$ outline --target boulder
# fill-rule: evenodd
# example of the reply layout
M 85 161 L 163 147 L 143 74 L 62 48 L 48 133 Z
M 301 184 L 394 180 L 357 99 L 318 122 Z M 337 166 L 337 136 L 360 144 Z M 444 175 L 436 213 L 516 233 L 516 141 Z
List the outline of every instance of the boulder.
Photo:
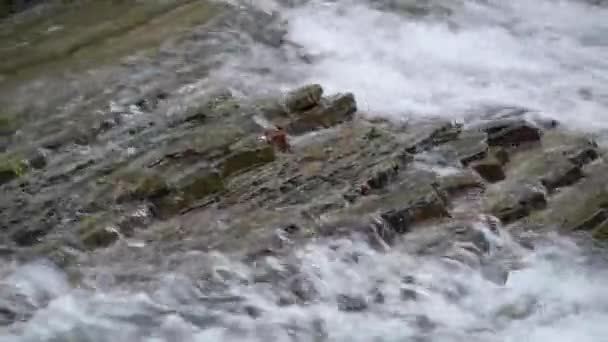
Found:
M 285 128 L 288 133 L 292 135 L 297 135 L 306 133 L 314 130 L 331 127 L 352 119 L 353 114 L 357 111 L 357 107 L 353 93 L 347 93 L 345 94 L 339 94 L 325 99 L 318 105 L 307 111 L 301 113 L 292 121 L 287 124 Z
M 310 84 L 292 91 L 288 93 L 284 101 L 285 106 L 288 112 L 292 113 L 307 110 L 320 104 L 321 99 L 323 94 L 323 88 L 318 84 Z

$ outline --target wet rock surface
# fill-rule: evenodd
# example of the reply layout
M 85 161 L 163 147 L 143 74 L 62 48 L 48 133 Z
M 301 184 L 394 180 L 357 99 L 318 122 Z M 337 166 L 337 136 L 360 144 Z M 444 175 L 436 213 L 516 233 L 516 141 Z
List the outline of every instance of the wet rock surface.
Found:
M 374 247 L 372 252 L 390 257 L 392 248 L 406 248 L 411 255 L 439 258 L 441 267 L 473 269 L 497 286 L 504 286 L 515 263 L 493 240 L 505 227 L 517 242 L 525 240 L 525 231 L 556 231 L 568 235 L 584 234 L 599 243 L 608 239 L 608 169 L 604 149 L 584 134 L 568 131 L 551 122 L 540 123 L 521 118 L 495 118 L 471 125 L 432 117 L 404 123 L 367 119 L 355 92 L 328 93 L 321 84 L 306 84 L 269 99 L 254 99 L 207 85 L 189 93 L 219 62 L 211 57 L 220 47 L 238 50 L 241 38 L 226 34 L 235 22 L 251 31 L 255 41 L 277 48 L 284 44 L 284 32 L 263 25 L 277 18 L 267 13 L 255 12 L 264 20 L 254 20 L 228 5 L 219 17 L 187 32 L 172 50 L 158 51 L 168 59 L 135 59 L 134 67 L 157 72 L 125 83 L 111 78 L 130 68 L 110 70 L 104 93 L 90 84 L 90 97 L 59 110 L 48 104 L 39 106 L 51 113 L 43 118 L 34 113 L 41 108 L 24 109 L 19 116 L 0 112 L 0 258 L 21 262 L 44 258 L 71 278 L 58 280 L 62 289 L 69 282 L 85 289 L 95 267 L 109 268 L 110 279 L 93 282 L 146 287 L 162 271 L 195 272 L 183 265 L 205 265 L 200 288 L 175 281 L 170 297 L 182 311 L 164 312 L 162 307 L 146 308 L 144 316 L 126 315 L 139 324 L 160 325 L 160 317 L 174 315 L 203 328 L 220 324 L 219 311 L 263 320 L 269 313 L 229 291 L 228 284 L 272 292 L 270 299 L 280 307 L 329 303 L 343 315 L 364 315 L 385 304 L 419 305 L 433 292 L 448 303 L 456 303 L 468 295 L 461 282 L 439 290 L 408 274 L 396 284 L 354 284 L 352 292 L 329 293 L 315 276 L 315 261 L 296 255 L 297 248 L 318 241 L 330 253 L 350 249 L 341 245 L 363 241 Z M 49 293 L 33 304 L 23 300 L 15 288 L 0 296 L 0 327 L 30 320 L 34 311 L 48 304 Z M 423 314 L 403 318 L 420 339 L 442 327 Z M 444 15 L 450 8 L 424 4 L 407 6 L 394 2 L 405 14 Z M 208 260 L 218 250 L 250 266 L 249 273 L 217 266 L 218 260 Z M 507 307 L 496 314 L 522 319 L 532 313 L 534 305 L 526 302 L 519 307 Z M 354 248 L 335 257 L 350 267 L 358 267 L 366 257 Z M 299 335 L 324 338 L 327 329 L 316 320 Z M 189 312 L 193 300 L 210 311 Z M 191 264 L 173 257 L 194 254 Z M 68 100 L 59 96 L 51 99 L 62 105 Z M 83 332 L 75 331 L 68 338 L 79 338 Z
M 56 237 L 73 237 L 83 253 L 115 244 L 127 236 L 161 248 L 196 234 L 200 246 L 250 254 L 262 250 L 278 252 L 290 244 L 277 243 L 272 226 L 305 227 L 306 234 L 297 234 L 299 239 L 336 233 L 331 228 L 346 218 L 363 220 L 366 232 L 390 245 L 397 237 L 408 234 L 429 224 L 443 224 L 454 219 L 455 209 L 463 203 L 478 203 L 479 214 L 492 215 L 504 224 L 512 224 L 524 219 L 546 219 L 542 225 L 560 225 L 571 220 L 571 230 L 600 230 L 605 218 L 600 186 L 592 192 L 578 191 L 592 182 L 601 182 L 602 173 L 596 170 L 604 165 L 602 149 L 584 137 L 556 130 L 544 132 L 530 122 L 497 120 L 470 127 L 435 119 L 410 124 L 406 127 L 391 123 L 370 121 L 356 115 L 357 104 L 354 95 L 324 95 L 322 85 L 314 84 L 289 92 L 274 102 L 284 104 L 284 114 L 277 118 L 276 111 L 256 105 L 227 93 L 213 94 L 196 109 L 196 116 L 204 120 L 172 119 L 170 125 L 158 123 L 127 134 L 135 152 L 101 157 L 77 156 L 78 145 L 59 153 L 33 149 L 28 158 L 6 157 L 2 167 L 2 186 L 5 193 L 2 202 L 2 226 L 8 233 L 3 241 L 23 247 L 54 243 Z M 549 218 L 566 192 L 599 197 L 590 208 L 558 212 L 571 217 Z M 273 133 L 259 123 L 280 120 L 287 130 L 277 127 Z M 100 138 L 82 141 L 89 148 L 105 143 Z M 219 220 L 224 227 L 220 233 L 214 223 Z M 58 196 L 60 189 L 67 191 L 66 196 Z M 111 132 L 122 127 L 105 127 Z

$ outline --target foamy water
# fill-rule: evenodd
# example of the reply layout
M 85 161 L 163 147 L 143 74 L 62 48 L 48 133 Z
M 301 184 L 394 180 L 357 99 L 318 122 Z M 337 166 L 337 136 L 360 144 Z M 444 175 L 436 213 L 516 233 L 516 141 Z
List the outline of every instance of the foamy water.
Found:
M 599 131 L 608 128 L 608 22 L 608 7 L 593 7 L 586 1 L 567 0 L 407 1 L 343 1 L 310 1 L 305 5 L 282 10 L 288 24 L 288 40 L 300 45 L 312 59 L 310 65 L 295 58 L 279 59 L 261 46 L 243 57 L 237 57 L 224 72 L 231 75 L 235 68 L 262 66 L 270 68 L 270 75 L 248 75 L 246 80 L 231 80 L 257 90 L 283 84 L 284 89 L 308 82 L 320 82 L 330 92 L 353 91 L 361 109 L 375 115 L 399 119 L 430 115 L 461 119 L 485 104 L 512 105 L 526 107 L 562 121 L 577 129 Z M 431 12 L 439 15 L 414 18 L 405 16 L 402 12 L 380 9 L 369 3 L 430 3 Z M 449 8 L 452 15 L 443 14 L 446 10 L 433 10 L 433 6 Z
M 606 262 L 566 238 L 546 237 L 533 251 L 513 242 L 505 232 L 496 235 L 481 227 L 489 244 L 487 252 L 454 247 L 445 252 L 460 262 L 449 261 L 440 254 L 421 256 L 414 253 L 416 238 L 398 244 L 383 254 L 355 239 L 313 241 L 284 256 L 264 258 L 256 264 L 245 264 L 230 256 L 195 252 L 162 257 L 176 267 L 149 266 L 144 259 L 133 276 L 144 280 L 131 282 L 118 280 L 120 266 L 82 269 L 84 286 L 75 289 L 65 273 L 42 261 L 25 265 L 5 264 L 0 267 L 0 323 L 17 319 L 13 325 L 0 325 L 0 341 L 55 341 L 285 341 L 546 342 L 599 342 L 608 339 L 608 302 Z M 451 13 L 412 18 L 394 11 L 373 7 L 371 1 L 311 1 L 292 8 L 275 7 L 287 21 L 288 40 L 300 46 L 308 63 L 291 48 L 281 51 L 254 44 L 249 52 L 231 58 L 210 80 L 224 82 L 247 94 L 288 88 L 308 82 L 320 82 L 328 92 L 352 91 L 365 114 L 401 119 L 438 115 L 461 120 L 486 104 L 500 104 L 527 107 L 553 117 L 574 128 L 594 133 L 608 129 L 608 8 L 591 6 L 584 1 L 514 0 L 430 1 L 450 8 Z
M 267 257 L 254 264 L 244 264 L 220 254 L 195 253 L 180 256 L 180 265 L 172 272 L 154 275 L 145 290 L 131 290 L 124 288 L 105 289 L 97 279 L 97 290 L 72 289 L 61 272 L 43 264 L 29 264 L 13 270 L 2 284 L 5 291 L 37 308 L 32 317 L 25 323 L 18 323 L 4 330 L 2 341 L 303 341 L 527 341 L 531 342 L 556 341 L 602 342 L 608 332 L 608 295 L 605 290 L 608 274 L 603 264 L 598 264 L 571 242 L 558 239 L 547 240 L 533 252 L 515 244 L 503 233 L 486 237 L 491 245 L 482 258 L 487 267 L 499 267 L 501 258 L 492 260 L 492 256 L 507 252 L 520 264 L 504 284 L 485 277 L 475 268 L 437 256 L 414 256 L 406 243 L 397 244 L 389 253 L 380 253 L 359 242 L 348 239 L 311 243 L 282 258 Z

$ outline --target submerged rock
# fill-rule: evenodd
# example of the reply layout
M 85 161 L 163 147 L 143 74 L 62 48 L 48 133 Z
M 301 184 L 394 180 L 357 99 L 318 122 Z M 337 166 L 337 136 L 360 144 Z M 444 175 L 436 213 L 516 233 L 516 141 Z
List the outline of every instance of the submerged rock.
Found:
M 338 296 L 337 301 L 338 308 L 340 311 L 351 312 L 360 312 L 365 311 L 368 307 L 366 300 L 362 297 L 342 294 Z

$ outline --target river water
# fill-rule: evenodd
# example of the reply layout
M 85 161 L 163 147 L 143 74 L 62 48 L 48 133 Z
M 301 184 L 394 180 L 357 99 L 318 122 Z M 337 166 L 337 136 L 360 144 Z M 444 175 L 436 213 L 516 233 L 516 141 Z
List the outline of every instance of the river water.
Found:
M 533 249 L 514 243 L 506 232 L 479 225 L 488 245 L 482 256 L 473 255 L 470 262 L 452 262 L 441 254 L 417 255 L 412 248 L 423 236 L 395 244 L 390 251 L 381 253 L 356 239 L 318 240 L 296 248 L 289 255 L 264 258 L 252 266 L 220 253 L 185 252 L 161 257 L 159 265 L 140 263 L 130 285 L 105 266 L 84 270 L 86 287 L 73 288 L 66 274 L 43 261 L 26 264 L 3 264 L 0 269 L 1 307 L 17 308 L 12 312 L 0 311 L 0 322 L 17 312 L 19 323 L 0 327 L 0 341 L 374 341 L 601 342 L 608 336 L 607 264 L 600 250 L 592 252 L 568 239 L 552 236 L 539 237 Z M 287 21 L 287 38 L 300 49 L 278 52 L 268 46 L 252 45 L 246 54 L 231 58 L 210 78 L 227 84 L 244 93 L 288 88 L 306 82 L 319 82 L 329 91 L 353 91 L 362 111 L 369 115 L 405 119 L 420 116 L 442 116 L 461 119 L 476 115 L 475 109 L 485 105 L 511 105 L 529 108 L 559 120 L 569 127 L 596 134 L 608 129 L 608 10 L 582 1 L 512 0 L 419 1 L 414 11 L 410 1 L 341 1 L 306 1 L 288 8 L 269 2 L 263 6 L 279 11 Z M 125 264 L 137 266 L 138 260 L 126 260 Z M 304 62 L 297 50 L 307 55 Z M 268 67 L 268 72 L 253 72 Z

